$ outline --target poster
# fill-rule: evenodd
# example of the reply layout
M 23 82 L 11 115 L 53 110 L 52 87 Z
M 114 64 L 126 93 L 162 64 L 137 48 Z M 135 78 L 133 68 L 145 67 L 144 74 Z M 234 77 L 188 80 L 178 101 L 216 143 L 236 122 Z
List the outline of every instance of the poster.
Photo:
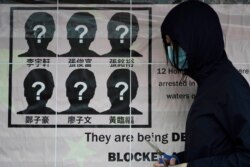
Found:
M 159 158 L 156 152 L 148 145 L 147 141 L 153 142 L 167 153 L 178 152 L 184 150 L 185 134 L 185 122 L 189 108 L 195 95 L 197 84 L 191 79 L 182 80 L 182 74 L 178 72 L 167 63 L 160 33 L 160 26 L 165 16 L 174 5 L 170 4 L 115 4 L 110 3 L 98 4 L 1 4 L 0 49 L 1 78 L 0 85 L 0 114 L 1 120 L 0 127 L 1 131 L 0 166 L 17 167 L 28 167 L 33 166 L 40 167 L 75 167 L 98 166 L 112 167 L 116 166 L 127 167 L 131 166 L 142 167 L 150 167 Z M 219 15 L 223 30 L 226 50 L 229 58 L 246 79 L 250 81 L 249 69 L 250 41 L 250 5 L 218 4 L 211 5 Z
M 126 127 L 133 126 L 149 127 L 151 123 L 151 63 L 152 59 L 151 50 L 151 36 L 152 32 L 151 8 L 133 8 L 134 14 L 131 16 L 129 12 L 131 8 L 107 7 L 62 7 L 58 15 L 57 8 L 47 7 L 31 8 L 15 7 L 11 9 L 11 40 L 10 47 L 12 51 L 10 57 L 11 63 L 10 68 L 14 69 L 16 63 L 27 64 L 17 71 L 11 70 L 12 74 L 10 78 L 10 107 L 10 126 L 32 126 L 36 127 L 43 126 L 71 127 L 73 126 L 86 127 L 99 127 L 122 126 Z M 20 94 L 24 94 L 25 97 L 22 102 L 14 98 Z M 27 20 L 26 22 L 18 23 L 18 20 Z M 146 50 L 136 47 L 146 46 Z M 14 53 L 13 51 L 21 50 L 20 53 Z M 21 102 L 13 104 L 12 101 Z M 140 71 L 145 71 L 141 76 Z M 26 102 L 28 106 L 22 106 Z M 135 45 L 134 50 L 131 45 Z M 34 109 L 34 105 L 39 107 Z M 21 78 L 16 76 L 25 76 Z M 117 122 L 117 119 L 122 120 Z M 130 25 L 130 18 L 132 22 Z

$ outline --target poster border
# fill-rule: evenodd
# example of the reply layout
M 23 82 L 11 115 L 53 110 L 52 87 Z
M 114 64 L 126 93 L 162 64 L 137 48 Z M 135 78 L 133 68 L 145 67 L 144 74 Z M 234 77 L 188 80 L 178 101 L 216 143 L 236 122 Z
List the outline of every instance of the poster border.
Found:
M 32 128 L 82 128 L 136 128 L 151 128 L 152 126 L 152 98 L 151 100 L 152 90 L 151 68 L 152 58 L 152 8 L 150 7 L 108 7 L 104 6 L 106 7 L 10 7 L 10 41 L 9 39 L 10 44 L 9 49 L 10 49 L 9 54 L 10 54 L 9 63 L 9 93 L 8 120 L 8 127 L 11 128 L 21 128 L 25 127 Z M 31 124 L 33 125 L 17 124 L 12 124 L 11 116 L 12 102 L 12 81 L 13 59 L 13 14 L 15 10 L 46 10 L 58 10 L 56 9 L 62 10 L 133 10 L 148 10 L 149 13 L 148 18 L 149 23 L 148 50 L 148 88 L 148 123 L 143 125 L 136 125 L 132 124 L 126 125 L 57 125 L 59 124 L 51 125 L 37 125 Z M 57 114 L 55 114 L 56 116 L 57 118 Z M 131 116 L 133 115 L 128 115 Z

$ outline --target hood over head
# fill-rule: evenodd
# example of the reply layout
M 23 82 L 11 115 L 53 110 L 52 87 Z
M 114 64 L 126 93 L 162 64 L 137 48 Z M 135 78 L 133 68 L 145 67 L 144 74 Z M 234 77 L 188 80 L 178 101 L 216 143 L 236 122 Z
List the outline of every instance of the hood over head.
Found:
M 185 73 L 197 81 L 200 80 L 208 75 L 216 64 L 222 60 L 222 59 L 227 58 L 226 54 L 224 50 L 224 45 L 222 29 L 220 23 L 218 16 L 214 10 L 208 5 L 202 2 L 194 0 L 188 0 L 174 7 L 168 14 L 164 20 L 161 27 L 162 37 L 164 42 L 165 36 L 169 35 L 171 39 L 184 49 L 187 54 L 188 68 Z

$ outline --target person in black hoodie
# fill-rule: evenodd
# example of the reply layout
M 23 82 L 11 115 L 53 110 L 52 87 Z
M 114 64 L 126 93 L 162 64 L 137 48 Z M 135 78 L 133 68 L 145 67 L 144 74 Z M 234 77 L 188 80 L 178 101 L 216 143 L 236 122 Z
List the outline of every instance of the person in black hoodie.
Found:
M 186 125 L 186 134 L 185 151 L 177 154 L 180 164 L 176 163 L 175 159 L 171 159 L 170 164 L 175 166 L 200 167 L 250 167 L 250 161 L 250 90 L 248 82 L 243 77 L 236 69 L 228 58 L 224 48 L 223 34 L 218 16 L 214 10 L 208 5 L 199 1 L 192 0 L 184 2 L 178 5 L 171 10 L 162 23 L 161 29 L 164 45 L 166 48 L 168 60 L 173 66 L 195 80 L 198 86 L 196 96 L 188 114 Z M 154 167 L 163 166 L 158 163 L 154 163 Z

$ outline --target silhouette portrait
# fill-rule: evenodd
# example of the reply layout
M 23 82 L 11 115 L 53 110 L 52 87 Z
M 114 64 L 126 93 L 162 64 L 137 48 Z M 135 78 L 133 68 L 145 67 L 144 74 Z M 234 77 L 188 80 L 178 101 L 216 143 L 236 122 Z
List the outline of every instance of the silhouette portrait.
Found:
M 112 48 L 110 52 L 102 56 L 107 57 L 131 57 L 129 56 L 136 57 L 142 57 L 142 55 L 136 51 L 135 50 L 131 50 L 130 48 L 133 43 L 137 38 L 138 33 L 139 29 L 139 24 L 137 19 L 136 16 L 126 12 L 120 12 L 113 15 L 108 23 L 107 27 L 108 31 L 108 39 Z
M 55 53 L 47 49 L 48 45 L 52 40 L 54 35 L 55 29 L 55 25 L 53 17 L 49 14 L 45 12 L 37 12 L 32 14 L 31 14 L 25 24 L 25 38 L 27 42 L 29 48 L 28 51 L 24 53 L 19 55 L 19 57 L 56 57 Z
M 17 112 L 17 114 L 55 114 L 55 111 L 48 107 L 46 107 L 46 105 L 48 101 L 51 97 L 53 92 L 54 87 L 54 83 L 52 73 L 45 69 L 35 69 L 30 71 L 24 80 L 23 87 L 24 85 L 24 95 L 28 104 L 28 106 L 25 110 Z
M 77 69 L 73 71 L 72 71 L 68 77 L 66 81 L 66 94 L 68 98 L 70 105 L 69 109 L 66 110 L 61 112 L 60 114 L 100 114 L 96 110 L 88 106 L 90 101 L 93 97 L 95 92 L 96 86 L 96 82 L 95 78 L 94 73 L 90 71 L 87 69 Z
M 69 42 L 71 48 L 70 51 L 64 54 L 60 55 L 60 57 L 95 57 L 100 56 L 95 52 L 89 49 L 90 45 L 93 41 L 95 37 L 97 29 L 96 21 L 94 16 L 91 14 L 87 12 L 79 12 L 72 15 L 67 24 L 67 38 Z
M 142 114 L 142 112 L 141 112 L 136 109 L 132 107 L 129 106 L 132 101 L 136 96 L 138 88 L 138 80 L 135 72 L 128 69 L 118 69 L 111 73 L 111 74 L 107 81 L 107 85 L 108 93 L 107 93 L 111 103 L 111 108 L 108 110 L 101 113 L 104 114 Z

